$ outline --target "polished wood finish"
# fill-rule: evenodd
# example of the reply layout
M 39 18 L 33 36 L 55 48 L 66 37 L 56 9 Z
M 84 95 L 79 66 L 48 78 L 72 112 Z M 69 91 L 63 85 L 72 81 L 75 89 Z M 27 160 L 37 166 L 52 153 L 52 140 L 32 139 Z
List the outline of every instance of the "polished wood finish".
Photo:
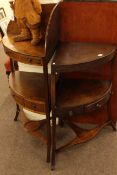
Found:
M 46 57 L 48 58 L 47 62 L 52 58 L 53 54 L 53 51 L 54 53 L 56 47 L 52 47 L 52 45 L 57 46 L 59 41 L 60 29 L 59 30 L 60 26 L 59 24 L 60 18 L 60 11 L 59 2 L 53 9 L 49 20 L 48 23 L 47 29 L 46 32 L 45 40 L 46 44 L 45 43 L 46 51 Z
M 9 25 L 8 33 L 8 37 L 3 39 L 3 43 L 6 53 L 13 59 L 25 63 L 37 65 L 42 65 L 44 74 L 43 73 L 44 82 L 43 84 L 45 88 L 44 92 L 47 135 L 45 141 L 47 144 L 47 162 L 49 162 L 50 158 L 51 137 L 50 124 L 50 104 L 52 107 L 52 158 L 51 163 L 52 169 L 54 169 L 55 163 L 56 141 L 56 116 L 59 116 L 72 128 L 76 135 L 75 141 L 73 140 L 69 143 L 63 146 L 65 148 L 75 144 L 84 142 L 94 137 L 105 125 L 109 124 L 116 130 L 115 126 L 116 116 L 112 116 L 113 110 L 111 113 L 111 101 L 112 89 L 116 90 L 115 86 L 111 87 L 111 84 L 106 81 L 99 86 L 99 89 L 96 87 L 99 91 L 95 99 L 93 95 L 91 101 L 87 98 L 85 98 L 87 103 L 83 104 L 83 109 L 77 110 L 81 105 L 76 105 L 78 101 L 75 97 L 74 102 L 75 106 L 71 105 L 71 100 L 67 104 L 65 98 L 67 98 L 66 94 L 68 91 L 63 88 L 62 91 L 65 92 L 62 97 L 56 98 L 56 94 L 60 94 L 58 90 L 62 87 L 57 85 L 62 85 L 61 76 L 64 76 L 64 73 L 69 72 L 75 71 L 75 75 L 77 79 L 77 71 L 83 71 L 90 72 L 91 68 L 95 71 L 95 68 L 99 68 L 98 74 L 101 71 L 100 66 L 108 62 L 113 62 L 112 58 L 115 57 L 116 51 L 116 47 L 112 44 L 117 44 L 117 27 L 116 23 L 117 5 L 116 3 L 99 2 L 101 3 L 88 2 L 84 3 L 82 2 L 76 3 L 72 2 L 70 3 L 60 2 L 55 8 L 48 6 L 52 11 L 51 16 L 49 10 L 44 10 L 42 16 L 44 23 L 43 22 L 42 32 L 44 32 L 44 37 L 41 42 L 39 47 L 32 47 L 29 42 L 25 42 L 25 44 L 22 42 L 20 46 L 13 43 L 13 35 L 19 32 L 13 25 Z M 37 105 L 37 101 L 35 100 L 35 96 L 33 100 L 23 92 L 24 98 L 22 98 L 22 91 L 19 92 L 14 90 L 17 88 L 13 84 L 13 90 L 11 90 L 17 102 L 22 105 L 28 104 L 28 108 L 35 111 L 35 105 Z M 51 87 L 51 104 L 50 101 L 48 71 L 47 64 L 57 47 L 58 45 L 58 49 L 56 55 L 52 64 Z M 79 123 L 79 117 L 81 122 L 83 121 L 84 123 L 88 122 L 92 123 L 99 124 L 96 128 L 91 129 L 87 131 L 86 129 L 83 130 L 78 128 L 74 123 Z M 37 136 L 37 132 L 32 132 L 38 127 L 33 123 L 27 122 L 25 126 L 33 133 L 33 135 Z M 116 85 L 116 77 L 109 76 L 111 77 L 106 77 L 111 83 L 113 79 Z M 114 111 L 116 111 L 116 93 L 112 99 L 114 103 Z M 98 79 L 102 80 L 103 78 L 99 76 L 101 74 L 95 75 L 92 73 L 93 80 L 97 75 Z M 103 55 L 97 57 L 98 51 L 103 51 Z M 16 78 L 14 73 L 10 81 L 12 80 L 17 82 Z M 39 133 L 39 138 L 44 141 L 44 137 Z M 85 49 L 81 53 L 84 55 L 80 57 L 80 50 L 81 52 L 84 46 Z M 93 110 L 97 110 L 95 115 L 91 115 Z M 86 115 L 85 119 L 81 116 L 81 112 Z M 40 103 L 40 96 L 38 100 L 38 106 Z M 38 111 L 36 107 L 36 112 L 40 112 L 40 107 Z M 58 83 L 59 77 L 60 74 L 60 83 Z M 85 78 L 89 76 L 87 72 Z M 98 114 L 101 116 L 98 120 Z M 65 100 L 63 104 L 61 100 Z M 72 98 L 76 95 L 71 95 Z M 61 103 L 64 107 L 64 108 L 61 107 Z M 91 119 L 90 115 L 94 116 Z M 29 87 L 25 86 L 27 88 L 27 92 Z M 99 114 L 103 111 L 102 115 Z M 94 54 L 92 50 L 96 52 Z M 66 89 L 70 89 L 67 86 Z M 79 55 L 77 58 L 77 53 Z M 43 7 L 46 9 L 46 6 Z M 108 73 L 112 74 L 113 72 Z M 86 114 L 88 111 L 88 115 Z M 102 116 L 104 113 L 104 117 Z M 39 127 L 41 126 L 39 123 Z M 115 61 L 116 64 L 116 58 Z
M 28 64 L 41 65 L 43 65 L 43 59 L 45 59 L 45 56 L 48 61 L 49 61 L 50 57 L 55 49 L 56 47 L 57 38 L 55 43 L 56 33 L 55 31 L 58 31 L 58 27 L 56 25 L 57 21 L 55 24 L 51 19 L 52 18 L 53 20 L 53 14 L 51 15 L 50 16 L 51 12 L 55 14 L 54 20 L 55 22 L 57 17 L 58 12 L 56 12 L 54 13 L 54 9 L 55 4 L 49 4 L 44 5 L 43 3 L 42 10 L 43 10 L 42 17 L 43 22 L 42 25 L 42 29 L 43 37 L 42 41 L 40 41 L 39 45 L 35 46 L 32 46 L 30 42 L 31 41 L 19 42 L 14 42 L 13 39 L 14 35 L 18 33 L 19 33 L 19 31 L 16 22 L 11 21 L 8 27 L 8 36 L 5 36 L 3 39 L 3 44 L 5 51 L 7 54 L 8 55 L 15 60 L 21 62 Z M 48 38 L 51 38 L 51 45 L 49 41 L 49 47 L 48 44 Z M 54 36 L 51 30 L 51 29 L 55 28 L 54 29 Z M 52 10 L 53 8 L 53 12 Z M 47 50 L 46 48 L 47 46 Z M 49 55 L 49 59 L 48 57 Z
M 69 142 L 63 146 L 60 147 L 56 149 L 56 152 L 59 152 L 65 150 L 65 149 L 78 144 L 84 143 L 90 140 L 96 136 L 101 130 L 103 128 L 111 123 L 111 121 L 108 121 L 103 124 L 99 126 L 97 126 L 91 129 L 84 129 L 80 127 L 79 127 L 75 124 L 71 122 L 67 122 L 68 125 L 72 128 L 76 135 L 76 137 L 74 138 Z
M 85 70 L 90 68 L 91 66 L 91 69 L 95 69 L 95 67 L 99 65 L 99 66 L 104 64 L 112 59 L 115 53 L 115 46 L 113 45 L 104 44 L 94 43 L 90 43 L 68 42 L 63 42 L 65 43 L 60 43 L 55 54 L 55 56 L 53 62 L 52 61 L 53 70 L 54 72 L 54 68 L 56 72 L 60 72 L 65 71 L 63 72 L 69 71 L 69 72 L 71 71 Z
M 52 63 L 51 89 L 52 111 L 52 153 L 51 168 L 54 169 L 55 167 L 55 152 L 69 147 L 78 144 L 83 143 L 89 140 L 98 134 L 101 129 L 106 125 L 111 124 L 113 130 L 116 130 L 115 126 L 113 122 L 110 107 L 110 100 L 112 92 L 113 69 L 115 53 L 116 53 L 116 49 L 115 45 L 91 43 L 68 42 L 64 42 L 59 44 L 58 48 L 54 56 Z M 72 116 L 77 119 L 79 114 L 84 114 L 99 110 L 100 111 L 106 107 L 107 105 L 106 111 L 107 115 L 107 119 L 101 124 L 93 128 L 88 130 L 84 128 L 78 128 L 78 121 L 72 120 Z M 83 79 L 64 77 L 63 79 L 64 72 L 70 72 L 87 71 L 91 69 L 95 71 L 96 68 L 100 69 L 100 66 L 110 62 L 110 76 L 107 77 L 107 80 L 100 77 L 100 79 L 92 78 L 87 78 L 87 76 Z M 56 148 L 56 116 L 57 116 L 69 125 L 71 129 L 76 133 L 76 137 L 66 144 L 59 148 Z M 56 85 L 56 79 L 60 74 L 60 80 Z
M 56 96 L 58 97 L 56 101 L 56 107 L 53 113 L 61 118 L 63 118 L 65 122 L 69 125 L 71 129 L 75 132 L 76 136 L 75 138 L 63 146 L 56 149 L 57 152 L 67 148 L 74 145 L 83 143 L 91 139 L 97 135 L 102 128 L 107 125 L 110 124 L 114 130 L 116 130 L 115 126 L 112 121 L 111 114 L 112 113 L 108 111 L 110 107 L 108 107 L 109 104 L 110 106 L 109 100 L 111 97 L 112 85 L 110 81 L 100 80 L 86 80 L 68 79 L 62 81 L 62 85 L 60 85 L 59 93 Z M 89 129 L 82 128 L 78 127 L 78 125 L 79 121 L 73 119 L 78 118 L 79 113 L 80 114 L 84 114 L 99 110 L 101 112 L 105 105 L 107 105 L 107 111 L 108 120 L 101 124 L 96 126 L 96 127 Z
M 67 110 L 69 113 L 70 108 L 74 108 L 74 109 L 79 107 L 79 110 L 80 108 L 82 113 L 84 109 L 86 111 L 88 111 L 98 109 L 99 105 L 101 108 L 105 102 L 110 98 L 112 86 L 113 85 L 109 82 L 111 81 L 97 80 L 92 80 L 94 79 L 89 80 L 83 79 L 85 80 L 79 79 L 64 79 L 61 84 L 57 94 L 55 95 L 57 96 L 56 101 L 56 112 L 58 108 L 58 110 L 63 110 L 61 111 Z
M 21 33 L 20 32 L 17 25 L 15 21 L 10 22 L 9 26 L 8 27 L 8 36 L 4 37 L 3 40 L 3 44 L 6 54 L 12 59 L 11 62 L 13 68 L 12 71 L 13 72 L 10 77 L 10 84 L 11 92 L 16 102 L 26 108 L 32 111 L 45 114 L 46 116 L 46 120 L 45 125 L 46 123 L 47 137 L 43 136 L 38 130 L 39 133 L 29 129 L 29 128 L 33 126 L 33 123 L 31 122 L 27 124 L 26 125 L 30 131 L 33 135 L 39 138 L 47 143 L 47 162 L 50 162 L 51 144 L 51 135 L 50 114 L 50 99 L 49 84 L 48 69 L 48 65 L 47 65 L 56 48 L 58 41 L 58 10 L 54 10 L 56 9 L 56 7 L 54 8 L 55 4 L 43 4 L 42 7 L 42 14 L 41 18 L 42 18 L 41 30 L 43 37 L 38 46 L 32 46 L 30 42 L 28 41 L 17 43 L 13 41 L 13 37 L 17 34 Z M 43 66 L 43 74 L 40 76 L 39 74 L 23 73 L 14 72 L 14 60 L 17 61 L 28 64 Z
M 23 63 L 31 64 L 42 65 L 42 59 L 45 55 L 45 51 L 44 42 L 41 42 L 40 45 L 35 47 L 31 45 L 29 41 L 21 42 L 14 42 L 13 40 L 13 36 L 15 35 L 8 35 L 10 36 L 5 36 L 3 39 L 3 43 L 6 54 L 8 55 L 15 60 Z
M 61 16 L 60 21 L 60 40 L 61 44 L 58 50 L 60 51 L 55 55 L 59 54 L 58 68 L 55 61 L 53 61 L 54 65 L 52 65 L 52 84 L 56 85 L 56 79 L 54 74 L 60 72 L 72 71 L 81 71 L 77 73 L 68 74 L 67 77 L 73 77 L 77 78 L 81 77 L 90 79 L 91 78 L 105 79 L 105 76 L 103 76 L 102 72 L 104 73 L 108 71 L 108 69 L 100 69 L 100 65 L 99 67 L 100 73 L 97 68 L 97 73 L 92 73 L 95 72 L 95 62 L 91 65 L 87 63 L 81 64 L 82 66 L 79 68 L 76 61 L 74 64 L 75 57 L 71 56 L 77 53 L 74 50 L 73 52 L 71 48 L 66 51 L 66 60 L 60 59 L 63 54 L 60 50 L 60 47 L 65 44 L 65 45 L 78 42 L 85 42 L 117 44 L 117 25 L 116 20 L 117 12 L 116 10 L 117 6 L 117 2 L 78 2 L 76 3 L 72 2 L 68 3 L 62 2 L 60 5 L 60 12 Z M 84 115 L 79 115 L 79 118 L 75 116 L 71 116 L 70 125 L 72 121 L 73 122 L 95 123 L 99 124 L 99 128 L 101 128 L 100 126 L 104 126 L 104 122 L 107 126 L 109 119 L 109 122 L 112 126 L 114 130 L 116 129 L 113 123 L 117 119 L 116 114 L 116 106 L 117 102 L 116 93 L 116 69 L 113 76 L 115 77 L 110 76 L 112 81 L 113 79 L 113 85 L 114 94 L 112 98 L 112 103 L 108 99 L 107 108 L 101 109 L 102 113 L 101 114 L 99 109 L 96 113 L 92 113 L 86 114 L 86 118 Z M 70 144 L 74 144 L 76 143 L 81 142 L 90 138 L 89 136 L 93 137 L 98 130 L 92 133 L 91 130 L 83 135 L 80 135 L 80 142 L 79 140 L 79 129 L 75 127 L 71 126 L 77 136 L 76 141 L 72 140 Z M 54 169 L 55 162 L 56 140 L 54 139 L 56 136 L 56 119 L 57 118 L 53 117 L 53 125 L 52 129 L 53 133 L 52 146 L 53 151 L 52 152 L 52 169 Z M 53 85 L 51 88 L 54 96 L 52 99 L 53 116 L 55 116 L 56 104 L 56 90 Z M 70 145 L 68 142 L 68 145 L 64 145 L 63 148 L 65 147 Z M 72 55 L 68 56 L 71 51 L 72 51 Z M 110 109 L 112 105 L 112 113 Z M 85 72 L 82 76 L 82 71 Z M 114 64 L 116 64 L 116 58 Z M 70 62 L 70 64 L 67 63 L 67 61 Z M 114 67 L 110 67 L 113 69 L 114 71 Z M 69 56 L 69 61 L 67 59 Z M 89 67 L 89 72 L 87 71 Z M 102 60 L 102 64 L 104 63 Z M 64 51 L 65 47 L 63 50 Z M 107 80 L 107 75 L 106 78 Z
M 60 6 L 60 12 L 61 16 L 60 21 L 60 41 L 63 42 L 89 42 L 113 44 L 117 44 L 117 17 L 116 19 L 117 13 L 117 2 L 104 2 L 100 1 L 102 2 L 71 2 L 65 3 L 67 2 L 62 2 Z M 115 123 L 117 119 L 116 111 L 117 101 L 117 69 L 114 69 L 113 88 L 114 94 L 112 98 L 112 118 Z M 85 120 L 85 121 L 94 123 L 96 122 L 100 124 L 100 122 L 104 121 L 107 119 L 106 115 L 100 114 L 96 119 L 96 121 L 95 121 L 94 117 L 90 116 Z M 103 77 L 103 74 L 109 73 L 107 69 L 101 69 L 99 73 L 99 70 L 95 75 L 95 77 Z M 76 73 L 75 75 L 71 75 L 76 77 L 82 76 L 82 71 L 81 73 Z M 79 120 L 80 122 L 84 122 L 84 119 L 82 116 Z M 87 72 L 86 76 L 90 78 L 91 74 Z M 115 68 L 117 65 L 117 59 L 115 58 Z M 94 73 L 92 75 L 94 78 Z M 75 24 L 75 26 L 73 25 L 71 24 Z M 116 56 L 114 56 L 117 57 L 117 53 Z
M 56 5 L 55 3 L 50 3 L 52 4 L 41 4 L 42 8 L 42 16 L 41 16 L 43 23 L 42 21 L 41 27 L 43 39 L 46 40 L 47 31 L 48 29 L 47 30 L 49 23 L 50 19 L 52 18 L 51 14 L 52 14 L 54 9 Z M 52 24 L 55 25 L 57 24 Z
M 19 104 L 26 108 L 36 112 L 45 114 L 45 96 L 44 92 L 45 90 L 44 83 L 43 74 L 34 73 L 24 72 L 20 72 L 18 71 L 13 74 L 11 74 L 9 79 L 9 83 L 12 93 L 12 95 L 18 104 Z
M 70 3 L 65 2 L 61 2 L 60 7 L 60 12 L 61 16 L 60 21 L 60 41 L 65 42 L 77 42 L 75 41 L 82 42 L 86 42 L 86 41 L 90 42 L 107 43 L 116 44 L 117 42 L 117 25 L 116 20 L 117 10 L 116 12 L 117 6 L 117 2 L 68 2 Z M 73 23 L 74 24 L 76 25 L 74 27 Z

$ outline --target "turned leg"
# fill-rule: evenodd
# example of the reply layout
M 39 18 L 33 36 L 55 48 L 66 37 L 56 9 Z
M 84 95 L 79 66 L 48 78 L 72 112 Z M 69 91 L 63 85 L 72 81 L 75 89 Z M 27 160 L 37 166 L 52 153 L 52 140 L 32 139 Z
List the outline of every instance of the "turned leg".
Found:
M 15 121 L 17 121 L 19 115 L 20 109 L 18 104 L 16 104 L 16 114 L 14 120 Z

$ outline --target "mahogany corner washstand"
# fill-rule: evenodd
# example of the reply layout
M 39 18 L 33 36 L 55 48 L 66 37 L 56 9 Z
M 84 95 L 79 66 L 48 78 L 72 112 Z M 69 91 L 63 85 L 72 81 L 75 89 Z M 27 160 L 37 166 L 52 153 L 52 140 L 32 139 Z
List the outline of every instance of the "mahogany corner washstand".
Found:
M 52 130 L 52 137 L 53 141 L 52 146 L 52 169 L 54 168 L 55 162 L 55 152 L 64 149 L 73 145 L 82 143 L 87 141 L 94 137 L 104 126 L 110 124 L 115 131 L 116 129 L 115 125 L 112 120 L 111 107 L 112 84 L 113 72 L 113 63 L 115 55 L 116 47 L 113 45 L 106 44 L 84 43 L 78 43 L 72 42 L 74 43 L 60 43 L 57 50 L 52 63 L 51 87 L 52 112 L 52 123 L 53 121 Z M 59 75 L 65 72 L 84 71 L 98 68 L 99 71 L 102 65 L 108 63 L 106 62 L 110 62 L 111 69 L 111 73 L 109 79 L 102 79 L 101 77 L 97 79 L 95 78 L 89 79 L 86 77 L 81 79 L 73 78 L 68 78 L 61 76 L 59 80 L 60 82 L 56 84 L 57 79 L 58 75 Z M 83 114 L 90 113 L 93 111 L 101 110 L 106 105 L 108 119 L 102 124 L 89 129 L 82 128 L 77 126 L 77 121 L 73 118 L 77 118 L 79 114 Z M 56 116 L 58 117 L 67 123 L 75 133 L 76 137 L 74 138 L 68 143 L 61 147 L 56 149 Z
M 70 3 L 63 2 L 59 3 L 60 9 L 60 33 L 59 44 L 57 48 L 52 62 L 51 69 L 51 92 L 52 114 L 52 151 L 51 168 L 54 169 L 55 167 L 55 153 L 73 145 L 82 143 L 87 141 L 96 136 L 103 127 L 107 125 L 111 125 L 114 130 L 116 130 L 115 124 L 117 124 L 113 122 L 113 117 L 111 111 L 112 82 L 114 73 L 114 68 L 116 53 L 116 46 L 117 40 L 115 41 L 117 37 L 115 33 L 115 29 L 113 24 L 116 22 L 116 8 L 114 8 L 114 12 L 112 14 L 112 7 L 116 4 L 97 2 L 99 3 L 89 2 L 68 2 Z M 56 147 L 57 140 L 56 139 L 56 116 L 60 118 L 61 121 L 66 122 L 75 133 L 76 137 L 61 147 Z M 84 115 L 89 120 L 84 120 L 84 126 L 79 127 L 79 123 L 82 124 Z M 111 18 L 112 23 L 111 28 L 108 28 L 108 20 Z M 86 125 L 88 123 L 95 124 L 88 129 Z M 94 117 L 98 114 L 100 117 L 97 123 L 97 117 Z M 106 73 L 108 74 L 101 76 L 102 72 Z M 100 15 L 104 17 L 100 19 Z M 87 116 L 93 116 L 91 120 L 91 118 Z M 105 114 L 103 117 L 103 112 Z M 81 122 L 79 122 L 79 117 Z
M 117 71 L 116 69 L 113 77 L 113 60 L 115 65 L 117 65 L 117 61 L 115 53 L 115 46 L 117 43 L 117 2 L 68 2 L 70 3 L 61 2 L 53 9 L 53 5 L 42 5 L 43 10 L 42 17 L 42 29 L 44 38 L 38 47 L 31 46 L 29 42 L 14 43 L 12 37 L 17 31 L 14 22 L 10 23 L 8 30 L 8 36 L 3 39 L 3 43 L 5 51 L 11 58 L 12 73 L 10 77 L 10 81 L 11 91 L 17 103 L 17 115 L 19 112 L 19 104 L 35 112 L 46 114 L 47 132 L 47 138 L 41 134 L 32 132 L 32 134 L 44 140 L 47 144 L 47 160 L 49 163 L 50 157 L 51 138 L 50 135 L 50 110 L 51 108 L 49 86 L 49 79 L 47 71 L 47 65 L 57 47 L 57 51 L 52 64 L 51 98 L 52 102 L 52 114 L 53 112 L 52 121 L 52 156 L 51 165 L 53 170 L 55 163 L 56 139 L 56 123 L 55 125 L 56 118 L 55 114 L 57 114 L 60 119 L 68 123 L 74 130 L 76 134 L 76 138 L 66 145 L 57 150 L 58 151 L 74 144 L 81 142 L 87 141 L 97 134 L 99 130 L 107 124 L 111 124 L 115 131 L 115 125 L 117 118 L 116 114 L 117 94 L 116 90 L 117 88 Z M 43 66 L 44 74 L 14 72 L 14 60 L 29 64 Z M 92 123 L 98 125 L 92 130 L 80 129 L 74 124 L 80 121 L 82 123 Z M 113 102 L 112 109 L 112 115 L 104 115 L 103 114 L 102 110 L 107 112 L 108 108 L 108 114 L 110 114 L 110 98 Z M 109 72 L 102 68 L 106 62 L 110 68 Z M 106 72 L 109 76 L 104 77 L 99 73 Z M 88 53 L 84 54 L 83 50 L 84 46 Z M 112 89 L 114 89 L 114 95 L 111 99 L 112 92 Z M 113 78 L 114 86 L 112 88 L 112 76 Z M 86 117 L 82 117 L 81 113 L 85 114 Z M 96 114 L 92 117 L 92 111 Z M 78 53 L 79 46 L 82 48 Z M 58 83 L 57 90 L 55 81 Z M 96 68 L 97 70 L 96 75 L 94 72 Z M 81 53 L 81 57 L 76 57 Z M 96 43 L 99 43 L 97 48 Z M 91 51 L 93 47 L 94 52 Z M 31 83 L 33 79 L 34 84 Z M 88 57 L 84 58 L 83 55 Z M 79 99 L 83 99 L 80 102 Z M 80 138 L 79 142 L 78 136 Z
M 31 41 L 18 42 L 14 42 L 13 39 L 14 35 L 19 33 L 19 31 L 17 25 L 15 21 L 11 21 L 8 27 L 8 35 L 3 38 L 3 43 L 4 49 L 6 53 L 11 59 L 11 64 L 12 72 L 10 75 L 9 80 L 9 84 L 13 98 L 14 98 L 17 104 L 17 110 L 16 115 L 14 120 L 16 121 L 19 113 L 19 105 L 20 105 L 31 111 L 41 114 L 45 114 L 47 116 L 46 117 L 45 121 L 41 121 L 34 126 L 32 121 L 32 125 L 31 124 L 31 120 L 30 122 L 28 121 L 29 125 L 27 126 L 33 126 L 31 127 L 33 128 L 28 128 L 31 133 L 32 134 L 43 141 L 43 142 L 47 144 L 47 162 L 50 162 L 51 142 L 51 137 L 50 114 L 50 105 L 49 84 L 48 67 L 48 63 L 52 56 L 56 48 L 58 37 L 58 23 L 57 25 L 58 17 L 58 12 L 56 15 L 57 9 L 56 10 L 56 11 L 53 9 L 58 8 L 53 4 L 42 4 L 42 19 L 41 28 L 43 36 L 42 40 L 41 41 L 38 46 L 32 46 L 30 42 Z M 15 71 L 14 66 L 14 61 L 21 62 L 27 64 L 35 65 L 44 67 L 43 68 L 43 73 L 34 73 Z M 42 134 L 39 130 L 40 128 L 43 124 L 46 124 L 47 132 L 46 136 Z

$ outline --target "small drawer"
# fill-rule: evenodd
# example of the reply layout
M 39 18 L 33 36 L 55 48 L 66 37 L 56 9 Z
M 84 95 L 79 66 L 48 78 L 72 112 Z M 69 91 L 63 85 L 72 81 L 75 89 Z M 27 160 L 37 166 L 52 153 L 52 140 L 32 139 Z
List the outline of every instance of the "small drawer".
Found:
M 106 104 L 110 97 L 110 94 L 107 94 L 106 96 L 99 100 L 95 102 L 85 106 L 84 107 L 85 112 L 90 112 L 94 110 L 97 110 L 101 108 Z
M 42 59 L 40 58 L 41 59 L 28 58 L 27 57 L 27 61 L 26 59 L 27 63 L 32 64 L 39 65 L 37 66 L 42 66 Z
M 64 117 L 70 117 L 83 113 L 83 109 L 84 111 L 83 106 L 82 104 L 81 106 L 69 108 L 62 108 L 56 107 L 54 110 L 54 115 L 57 115 L 61 117 L 61 116 Z
M 37 103 L 33 102 L 35 103 L 25 100 L 25 107 L 34 111 L 35 113 L 36 111 L 41 113 L 45 113 L 45 103 Z

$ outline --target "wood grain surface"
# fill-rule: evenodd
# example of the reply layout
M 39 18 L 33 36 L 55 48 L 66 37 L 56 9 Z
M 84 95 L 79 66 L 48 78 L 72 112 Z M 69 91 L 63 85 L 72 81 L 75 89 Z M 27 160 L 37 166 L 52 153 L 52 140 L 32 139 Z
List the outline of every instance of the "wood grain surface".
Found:
M 18 71 L 13 74 L 10 75 L 9 81 L 9 85 L 11 89 L 12 94 L 17 103 L 21 104 L 24 107 L 36 112 L 43 113 L 45 113 L 45 90 L 44 83 L 43 74 L 24 72 L 18 72 Z
M 101 65 L 111 60 L 115 54 L 116 50 L 116 46 L 115 45 L 98 43 L 75 42 L 62 42 L 64 43 L 60 43 L 55 54 L 52 64 L 53 69 L 55 69 L 55 71 L 64 71 L 62 72 L 69 71 L 73 71 L 87 68 L 91 69 L 95 69 L 96 65 Z
M 57 98 L 57 106 L 65 108 L 66 107 L 73 107 L 77 106 L 77 107 L 81 105 L 87 105 L 97 101 L 100 99 L 104 98 L 105 95 L 111 92 L 111 87 L 112 87 L 110 82 L 105 80 L 96 80 L 90 79 L 92 80 L 80 79 L 63 79 L 62 82 L 58 91 Z

